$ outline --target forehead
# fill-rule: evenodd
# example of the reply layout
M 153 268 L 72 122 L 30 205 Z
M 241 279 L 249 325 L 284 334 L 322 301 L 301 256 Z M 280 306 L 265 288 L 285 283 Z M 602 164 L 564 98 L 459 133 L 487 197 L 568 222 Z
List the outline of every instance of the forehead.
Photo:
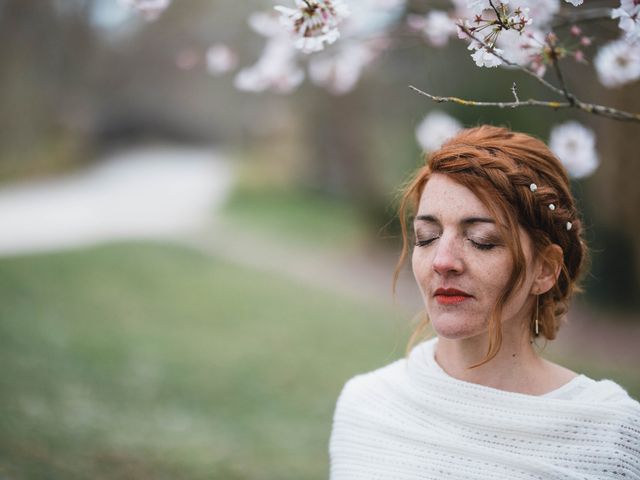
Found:
M 458 218 L 472 216 L 492 217 L 491 213 L 475 194 L 468 188 L 456 182 L 446 175 L 440 174 L 433 174 L 427 182 L 424 188 L 421 196 L 417 215 L 432 215 Z

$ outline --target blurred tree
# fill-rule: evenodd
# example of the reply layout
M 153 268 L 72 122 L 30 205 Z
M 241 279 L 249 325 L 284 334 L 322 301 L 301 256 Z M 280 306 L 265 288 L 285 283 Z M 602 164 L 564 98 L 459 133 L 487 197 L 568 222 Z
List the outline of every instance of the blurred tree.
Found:
M 71 135 L 62 113 L 70 112 L 69 105 L 73 98 L 82 94 L 81 73 L 97 41 L 88 24 L 86 3 L 82 2 L 67 2 L 65 9 L 58 9 L 51 1 L 25 0 L 5 0 L 0 16 L 0 60 L 3 66 L 0 76 L 0 103 L 2 110 L 0 117 L 0 178 L 17 175 L 32 174 L 59 168 L 65 164 L 73 163 L 80 146 L 75 136 Z

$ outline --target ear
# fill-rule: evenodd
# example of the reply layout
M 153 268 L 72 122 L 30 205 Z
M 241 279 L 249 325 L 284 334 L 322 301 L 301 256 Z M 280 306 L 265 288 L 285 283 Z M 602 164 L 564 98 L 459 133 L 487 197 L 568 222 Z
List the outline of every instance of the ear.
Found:
M 563 260 L 563 252 L 561 247 L 556 244 L 551 244 L 543 250 L 536 260 L 535 275 L 531 289 L 531 294 L 540 295 L 550 290 L 555 284 L 559 276 Z

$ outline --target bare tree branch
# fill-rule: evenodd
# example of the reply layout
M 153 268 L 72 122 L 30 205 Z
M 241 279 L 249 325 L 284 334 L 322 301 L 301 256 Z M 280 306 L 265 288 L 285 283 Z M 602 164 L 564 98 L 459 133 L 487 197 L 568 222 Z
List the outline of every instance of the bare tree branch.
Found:
M 442 97 L 433 95 L 423 91 L 410 84 L 409 88 L 437 103 L 453 103 L 465 106 L 487 107 L 510 108 L 515 108 L 531 106 L 534 107 L 543 107 L 555 109 L 574 108 L 593 114 L 622 121 L 636 122 L 640 123 L 640 114 L 627 112 L 601 105 L 587 103 L 576 100 L 573 104 L 568 102 L 546 101 L 531 99 L 525 101 L 505 102 L 486 102 L 464 99 L 457 97 Z
M 420 94 L 429 98 L 437 103 L 448 103 L 448 102 L 466 106 L 492 107 L 505 108 L 515 108 L 525 106 L 535 106 L 546 107 L 555 109 L 562 108 L 568 108 L 572 106 L 567 102 L 547 101 L 543 101 L 531 99 L 524 101 L 517 100 L 513 102 L 487 102 L 463 99 L 458 97 L 441 97 L 430 94 L 410 84 L 409 88 Z

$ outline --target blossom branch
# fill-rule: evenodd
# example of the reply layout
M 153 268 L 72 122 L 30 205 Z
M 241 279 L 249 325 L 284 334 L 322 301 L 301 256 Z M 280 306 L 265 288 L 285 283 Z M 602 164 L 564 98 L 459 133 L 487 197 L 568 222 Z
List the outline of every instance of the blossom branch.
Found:
M 444 99 L 439 101 L 451 101 L 462 105 L 475 106 L 496 106 L 502 108 L 509 107 L 514 108 L 522 106 L 542 106 L 556 109 L 559 108 L 575 108 L 596 115 L 623 121 L 640 122 L 640 114 L 619 110 L 614 108 L 601 105 L 584 102 L 578 99 L 574 94 L 570 93 L 567 87 L 558 64 L 557 53 L 553 44 L 551 58 L 562 88 L 558 88 L 538 75 L 533 71 L 528 68 L 510 61 L 502 55 L 494 50 L 490 52 L 506 64 L 519 70 L 534 78 L 545 87 L 567 99 L 567 103 L 532 100 L 528 100 L 524 102 L 477 102 L 460 99 L 456 97 L 435 97 L 431 99 L 435 101 L 435 98 Z M 465 34 L 485 48 L 490 49 L 482 40 L 477 38 L 465 25 L 458 25 Z
M 553 101 L 546 101 L 531 99 L 524 101 L 517 100 L 513 102 L 486 102 L 464 99 L 457 97 L 442 97 L 433 95 L 423 91 L 410 84 L 409 88 L 437 103 L 445 103 L 449 102 L 464 106 L 487 107 L 510 108 L 515 108 L 528 106 L 543 107 L 555 109 L 566 108 L 575 108 L 592 114 L 623 121 L 640 122 L 640 114 L 632 113 L 601 105 L 587 103 L 579 101 L 575 99 L 574 103 Z
M 473 40 L 477 42 L 485 48 L 494 51 L 490 52 L 504 63 L 521 71 L 530 76 L 547 88 L 559 95 L 565 96 L 564 91 L 550 83 L 538 75 L 532 70 L 511 61 L 506 58 L 505 57 L 489 47 L 484 41 L 478 38 L 464 25 L 459 25 L 460 29 Z
M 499 25 L 504 28 L 506 28 L 506 26 L 503 22 L 502 17 L 499 10 L 497 9 L 492 0 L 488 0 L 491 7 L 494 11 L 496 15 L 496 20 L 498 24 Z

